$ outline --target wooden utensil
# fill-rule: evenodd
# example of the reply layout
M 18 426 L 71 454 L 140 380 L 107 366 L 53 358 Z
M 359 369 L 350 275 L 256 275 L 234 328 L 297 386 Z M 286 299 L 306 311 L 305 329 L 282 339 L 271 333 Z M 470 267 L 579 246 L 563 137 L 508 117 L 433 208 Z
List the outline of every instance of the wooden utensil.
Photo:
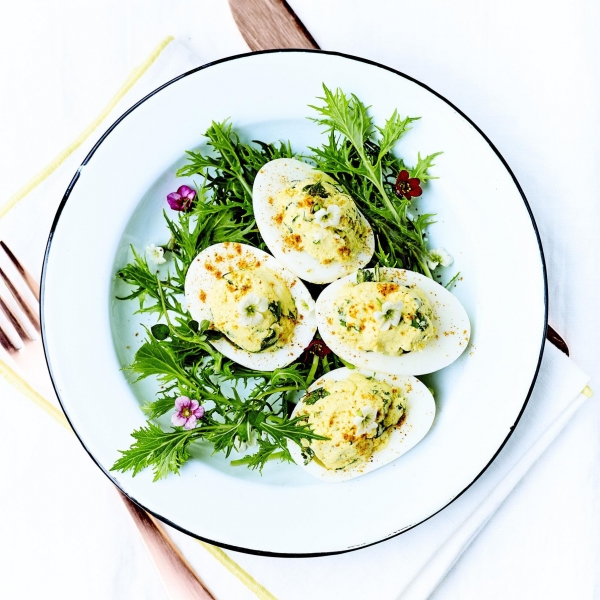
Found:
M 4 242 L 0 240 L 0 278 L 5 285 L 0 284 L 0 344 L 8 353 L 38 391 L 47 398 L 55 393 L 48 372 L 40 336 L 39 307 L 40 291 L 39 286 Z M 115 487 L 126 507 L 159 574 L 168 596 L 172 600 L 214 600 L 214 597 L 208 590 L 162 529 L 153 518 L 124 495 Z
M 283 0 L 229 0 L 230 7 L 237 26 L 248 45 L 252 51 L 279 48 L 296 48 L 319 49 L 319 46 L 288 4 Z

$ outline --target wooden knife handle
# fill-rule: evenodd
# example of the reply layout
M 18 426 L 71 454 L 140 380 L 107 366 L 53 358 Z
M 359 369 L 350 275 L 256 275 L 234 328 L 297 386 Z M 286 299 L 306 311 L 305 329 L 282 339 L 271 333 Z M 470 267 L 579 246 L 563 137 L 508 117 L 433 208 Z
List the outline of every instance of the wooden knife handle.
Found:
M 569 357 L 569 349 L 565 341 L 558 333 L 554 328 L 549 325 L 548 324 L 546 334 L 546 338 L 561 351 Z
M 281 48 L 298 48 L 319 49 L 318 45 L 285 0 L 229 0 L 230 5 L 235 22 L 251 50 L 254 51 Z
M 119 495 L 129 512 L 136 525 L 144 544 L 148 550 L 170 600 L 215 600 L 214 596 L 207 589 L 170 539 L 152 517 L 117 490 Z

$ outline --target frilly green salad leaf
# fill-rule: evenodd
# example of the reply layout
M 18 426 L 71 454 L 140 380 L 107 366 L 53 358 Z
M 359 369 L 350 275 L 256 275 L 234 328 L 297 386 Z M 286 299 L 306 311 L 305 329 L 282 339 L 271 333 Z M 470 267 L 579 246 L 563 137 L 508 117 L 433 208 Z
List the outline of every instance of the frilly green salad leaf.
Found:
M 135 441 L 111 469 L 136 474 L 147 467 L 153 469 L 155 481 L 179 470 L 190 458 L 190 444 L 211 443 L 214 453 L 246 452 L 245 456 L 230 463 L 261 470 L 272 458 L 292 462 L 288 440 L 303 447 L 310 461 L 310 451 L 303 445 L 313 439 L 324 439 L 313 432 L 303 418 L 291 418 L 294 402 L 311 383 L 327 371 L 345 364 L 320 342 L 313 342 L 301 358 L 289 366 L 270 372 L 252 371 L 221 355 L 209 341 L 222 334 L 209 328 L 210 324 L 193 321 L 182 304 L 186 271 L 197 254 L 214 243 L 230 241 L 266 249 L 255 222 L 252 205 L 252 187 L 255 176 L 264 164 L 274 159 L 296 156 L 289 142 L 242 141 L 230 122 L 213 123 L 205 134 L 208 150 L 187 151 L 188 162 L 176 175 L 197 180 L 195 201 L 183 210 L 163 212 L 171 239 L 164 246 L 170 269 L 153 269 L 138 249 L 132 248 L 132 260 L 116 274 L 132 290 L 122 300 L 138 300 L 138 312 L 156 314 L 157 323 L 150 328 L 129 369 L 139 380 L 154 376 L 162 387 L 156 398 L 142 407 L 149 422 L 131 434 Z M 433 177 L 429 172 L 438 153 L 427 155 L 411 167 L 393 153 L 397 143 L 418 118 L 401 116 L 395 111 L 382 127 L 375 125 L 367 107 L 355 96 L 324 88 L 323 105 L 311 107 L 317 112 L 313 119 L 325 128 L 326 136 L 322 146 L 310 148 L 311 155 L 303 157 L 334 178 L 352 195 L 376 234 L 376 252 L 371 264 L 411 269 L 431 276 L 424 233 L 433 215 L 410 216 L 409 210 L 415 201 L 394 194 L 396 179 L 403 170 L 423 184 Z M 162 426 L 153 421 L 173 413 L 176 399 L 183 396 L 197 400 L 206 411 L 194 429 Z
M 375 126 L 366 106 L 353 94 L 349 97 L 339 89 L 333 92 L 324 85 L 323 106 L 312 106 L 320 116 L 312 119 L 324 127 L 328 133 L 328 141 L 321 146 L 311 148 L 313 159 L 319 169 L 332 175 L 357 202 L 359 208 L 372 226 L 377 236 L 376 258 L 381 266 L 404 268 L 432 276 L 427 263 L 428 250 L 424 238 L 424 233 L 427 226 L 433 223 L 429 214 L 421 215 L 411 219 L 409 211 L 412 202 L 405 198 L 398 198 L 393 191 L 399 173 L 403 170 L 408 170 L 410 177 L 419 178 L 422 183 L 432 178 L 428 171 L 439 152 L 418 159 L 417 165 L 411 168 L 393 154 L 391 150 L 419 117 L 400 118 L 396 110 L 382 128 Z

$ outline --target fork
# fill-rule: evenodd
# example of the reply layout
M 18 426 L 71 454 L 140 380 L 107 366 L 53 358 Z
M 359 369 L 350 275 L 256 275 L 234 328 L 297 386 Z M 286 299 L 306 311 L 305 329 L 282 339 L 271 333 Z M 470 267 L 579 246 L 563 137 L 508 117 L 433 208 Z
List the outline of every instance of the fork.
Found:
M 27 378 L 40 393 L 47 398 L 51 397 L 55 394 L 47 368 L 42 344 L 39 314 L 40 290 L 39 285 L 5 243 L 0 240 L 0 322 L 0 344 Z M 115 489 L 128 510 L 159 574 L 168 596 L 172 600 L 214 600 L 214 596 L 208 590 L 154 518 L 135 504 L 115 486 Z

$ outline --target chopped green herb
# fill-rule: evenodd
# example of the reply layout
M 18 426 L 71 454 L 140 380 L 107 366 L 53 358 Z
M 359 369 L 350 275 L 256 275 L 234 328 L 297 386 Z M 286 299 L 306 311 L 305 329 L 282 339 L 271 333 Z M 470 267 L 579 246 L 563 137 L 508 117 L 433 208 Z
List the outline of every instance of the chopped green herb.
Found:
M 311 462 L 315 455 L 314 451 L 308 446 L 304 447 L 302 447 L 301 454 L 303 461 L 304 465 L 308 465 Z
M 330 393 L 325 388 L 321 387 L 316 389 L 309 393 L 304 396 L 302 400 L 304 404 L 313 405 L 319 400 L 330 395 Z
M 379 265 L 375 265 L 372 270 L 362 269 L 357 271 L 356 278 L 358 284 L 366 282 L 379 282 L 383 281 L 383 277 L 381 273 Z
M 260 350 L 263 350 L 272 346 L 277 342 L 278 336 L 277 331 L 270 329 L 268 334 L 261 342 Z
M 308 193 L 310 196 L 324 198 L 328 198 L 330 194 L 327 192 L 320 181 L 313 184 L 308 185 L 303 188 L 303 191 Z
M 422 331 L 426 330 L 429 324 L 427 319 L 418 312 L 417 312 L 416 316 L 413 318 L 411 322 L 411 326 L 418 329 Z
M 281 302 L 279 301 L 270 301 L 268 307 L 270 312 L 272 313 L 276 320 L 276 322 L 279 322 L 282 313 Z
M 362 269 L 357 271 L 356 275 L 356 279 L 358 284 L 366 282 L 370 282 L 374 281 L 374 273 L 370 270 L 369 270 Z

